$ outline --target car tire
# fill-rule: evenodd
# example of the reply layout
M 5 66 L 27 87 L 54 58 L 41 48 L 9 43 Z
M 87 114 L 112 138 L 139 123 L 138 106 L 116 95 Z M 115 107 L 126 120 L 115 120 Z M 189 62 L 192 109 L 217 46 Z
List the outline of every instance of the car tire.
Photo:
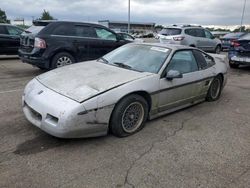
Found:
M 220 54 L 222 49 L 220 45 L 217 45 L 215 49 L 215 53 L 218 54 Z
M 222 76 L 218 75 L 220 76 L 217 76 L 215 77 L 210 85 L 206 98 L 206 100 L 210 102 L 215 101 L 219 99 L 221 94 L 223 82 L 223 80 Z
M 134 134 L 139 131 L 143 128 L 148 117 L 148 109 L 149 109 L 147 101 L 141 96 L 136 94 L 132 94 L 124 98 L 116 105 L 111 117 L 110 126 L 110 130 L 113 134 L 114 135 L 118 137 L 125 137 Z
M 238 64 L 232 63 L 234 62 L 230 60 L 229 63 L 230 68 L 236 69 L 240 66 Z
M 53 58 L 51 64 L 51 68 L 53 69 L 68 65 L 75 63 L 75 61 L 74 57 L 70 54 L 66 52 L 59 52 L 61 53 L 57 53 Z

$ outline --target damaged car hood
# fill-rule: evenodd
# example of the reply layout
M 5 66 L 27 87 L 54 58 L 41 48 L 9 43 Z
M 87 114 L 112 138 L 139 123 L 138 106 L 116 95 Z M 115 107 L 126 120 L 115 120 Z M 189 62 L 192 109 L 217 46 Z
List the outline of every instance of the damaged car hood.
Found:
M 134 80 L 147 76 L 152 75 L 152 73 L 146 73 L 129 70 L 118 67 L 95 61 L 89 61 L 87 62 L 79 63 L 64 67 L 53 70 L 38 76 L 36 79 L 45 86 L 50 89 L 58 93 L 74 100 L 78 102 L 82 102 L 88 99 L 114 88 Z

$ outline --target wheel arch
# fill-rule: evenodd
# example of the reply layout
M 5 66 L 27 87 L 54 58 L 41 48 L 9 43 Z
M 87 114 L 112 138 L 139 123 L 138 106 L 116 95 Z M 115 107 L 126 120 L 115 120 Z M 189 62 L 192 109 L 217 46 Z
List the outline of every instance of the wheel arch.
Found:
M 52 62 L 53 58 L 59 53 L 63 53 L 64 52 L 68 53 L 73 57 L 76 62 L 77 60 L 76 55 L 74 51 L 71 50 L 66 48 L 61 48 L 63 49 L 58 49 L 54 51 L 50 57 L 49 63 L 49 67 L 51 70 Z
M 113 113 L 117 105 L 121 100 L 130 95 L 131 95 L 135 94 L 140 96 L 144 98 L 148 104 L 149 109 L 147 110 L 150 112 L 152 104 L 152 99 L 149 93 L 146 91 L 140 90 L 142 91 L 134 91 L 125 95 L 118 100 L 115 105 L 111 113 L 111 115 L 109 119 L 109 123 L 108 130 L 110 133 L 110 128 L 111 122 L 110 124 L 113 114 Z

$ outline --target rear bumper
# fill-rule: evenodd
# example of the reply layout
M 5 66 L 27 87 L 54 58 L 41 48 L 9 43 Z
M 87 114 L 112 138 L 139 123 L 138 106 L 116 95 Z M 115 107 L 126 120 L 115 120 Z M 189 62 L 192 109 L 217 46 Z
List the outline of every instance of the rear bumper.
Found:
M 34 52 L 32 51 L 31 53 L 27 53 L 23 52 L 20 48 L 18 51 L 19 58 L 23 61 L 22 62 L 26 63 L 42 68 L 46 69 L 50 69 L 50 62 L 49 58 L 44 57 L 40 54 L 42 54 L 39 50 Z
M 236 51 L 229 51 L 228 56 L 229 60 L 235 64 L 242 65 L 250 65 L 250 56 L 243 56 Z

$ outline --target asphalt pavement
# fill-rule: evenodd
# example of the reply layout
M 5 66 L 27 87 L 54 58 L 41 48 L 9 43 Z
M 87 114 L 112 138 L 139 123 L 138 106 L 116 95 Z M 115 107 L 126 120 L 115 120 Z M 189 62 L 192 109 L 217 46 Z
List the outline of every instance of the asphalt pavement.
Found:
M 144 129 L 135 135 L 124 138 L 117 138 L 111 135 L 103 137 L 87 139 L 58 139 L 48 135 L 30 124 L 23 115 L 21 107 L 21 98 L 25 84 L 37 75 L 43 73 L 40 69 L 21 63 L 19 59 L 0 58 L 0 187 L 92 187 L 159 187 L 170 188 L 191 187 L 203 187 L 246 188 L 250 187 L 250 75 L 250 68 L 247 67 L 228 71 L 228 82 L 219 101 L 213 102 L 205 102 L 194 106 L 148 122 Z

